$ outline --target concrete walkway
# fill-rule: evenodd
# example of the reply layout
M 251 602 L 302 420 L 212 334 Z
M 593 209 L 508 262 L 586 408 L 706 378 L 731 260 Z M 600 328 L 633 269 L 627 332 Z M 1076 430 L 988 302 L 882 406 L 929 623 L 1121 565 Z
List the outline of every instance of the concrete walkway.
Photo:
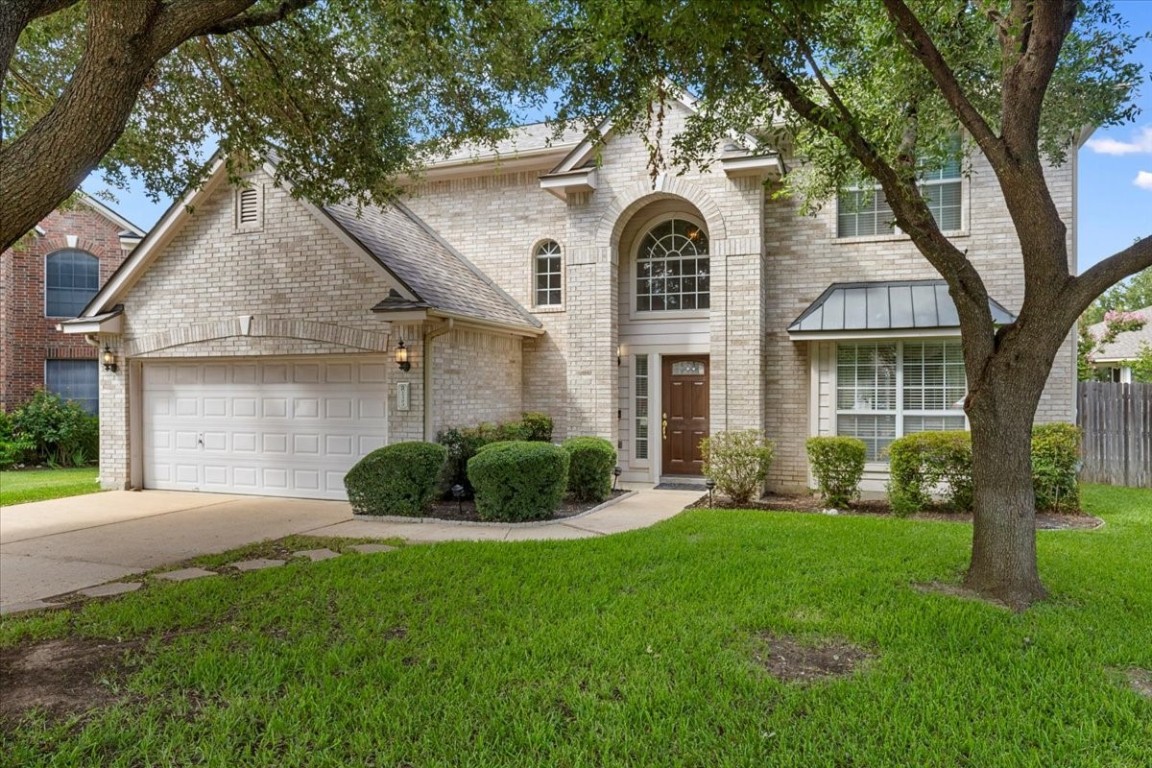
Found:
M 264 497 L 157 491 L 104 493 L 17 505 L 0 509 L 0 608 L 29 603 L 91 587 L 200 555 L 217 553 L 258 542 L 298 534 L 339 537 L 400 538 L 413 542 L 554 539 L 586 538 L 645 527 L 672 516 L 700 496 L 699 492 L 642 490 L 604 508 L 572 519 L 519 525 L 436 522 L 395 522 L 355 519 L 348 503 Z

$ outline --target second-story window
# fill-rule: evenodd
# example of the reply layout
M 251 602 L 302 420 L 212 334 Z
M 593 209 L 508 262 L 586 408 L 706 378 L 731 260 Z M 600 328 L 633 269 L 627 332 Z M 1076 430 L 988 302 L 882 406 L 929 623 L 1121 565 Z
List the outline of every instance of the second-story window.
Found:
M 562 304 L 562 258 L 560 246 L 554 240 L 546 240 L 538 245 L 534 252 L 535 306 L 558 306 Z
M 45 316 L 73 318 L 78 316 L 95 295 L 99 287 L 99 260 L 94 256 L 84 251 L 73 249 L 63 249 L 47 255 L 45 266 Z
M 845 189 L 838 196 L 837 236 L 841 238 L 893 234 L 895 230 L 894 215 L 883 190 L 877 186 Z M 918 186 L 940 229 L 945 232 L 960 230 L 962 226 L 962 179 L 959 159 L 953 159 L 941 167 L 921 174 Z

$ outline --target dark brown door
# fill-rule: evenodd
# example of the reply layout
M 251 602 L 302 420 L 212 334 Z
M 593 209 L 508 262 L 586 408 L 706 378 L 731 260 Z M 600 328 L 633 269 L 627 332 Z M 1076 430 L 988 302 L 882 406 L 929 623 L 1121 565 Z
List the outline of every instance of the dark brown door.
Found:
M 664 356 L 662 362 L 663 369 L 662 400 L 662 437 L 663 475 L 702 475 L 703 460 L 699 442 L 709 435 L 709 377 L 707 356 Z

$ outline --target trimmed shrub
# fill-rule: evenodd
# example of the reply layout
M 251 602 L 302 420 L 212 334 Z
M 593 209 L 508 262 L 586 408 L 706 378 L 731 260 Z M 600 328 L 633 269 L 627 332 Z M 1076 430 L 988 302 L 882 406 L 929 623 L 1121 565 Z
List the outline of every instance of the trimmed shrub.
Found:
M 12 435 L 6 442 L 17 444 L 12 453 L 23 452 L 26 460 L 47 464 L 51 466 L 76 467 L 84 466 L 97 460 L 99 451 L 99 425 L 97 417 L 90 415 L 79 405 L 71 401 L 64 401 L 56 394 L 38 390 L 29 401 L 9 414 L 7 428 Z
M 703 440 L 701 446 L 704 459 L 703 471 L 706 477 L 714 481 L 717 489 L 736 503 L 744 503 L 761 494 L 774 453 L 773 445 L 764 439 L 760 430 L 749 430 L 718 432 Z
M 554 425 L 552 418 L 543 412 L 523 412 L 521 422 L 525 435 L 523 439 L 530 441 L 551 442 Z
M 563 442 L 562 447 L 569 453 L 570 463 L 567 489 L 576 501 L 603 501 L 611 494 L 613 477 L 612 473 L 616 464 L 617 456 L 616 450 L 608 440 L 598 437 L 573 437 Z
M 1082 431 L 1076 425 L 1068 423 L 1051 423 L 1033 427 L 1031 445 L 1032 472 L 1037 511 L 1079 511 L 1079 490 L 1077 475 L 1080 464 Z
M 448 452 L 442 445 L 415 441 L 392 444 L 373 451 L 359 461 L 345 476 L 345 485 L 351 505 L 357 514 L 419 516 L 423 514 L 437 494 L 438 484 Z
M 467 474 L 467 463 L 481 448 L 492 443 L 512 441 L 551 441 L 552 421 L 546 414 L 530 412 L 524 414 L 522 420 L 496 424 L 484 422 L 474 427 L 453 427 L 442 430 L 436 435 L 436 442 L 448 449 L 448 457 L 443 477 L 443 488 L 446 498 L 450 493 L 449 489 L 457 483 L 465 488 L 465 498 L 473 498 L 474 491 Z
M 518 441 L 490 447 L 477 454 L 468 461 L 467 469 L 469 480 L 474 488 L 477 514 L 482 520 L 513 522 L 544 519 L 552 516 L 563 497 L 568 482 L 569 454 L 562 447 L 542 442 Z
M 849 437 L 811 437 L 806 442 L 807 454 L 820 491 L 826 503 L 835 507 L 845 507 L 859 495 L 859 484 L 863 474 L 867 450 L 866 445 L 861 439 Z
M 964 430 L 915 433 L 893 441 L 888 448 L 890 460 L 890 480 L 888 484 L 889 501 L 894 514 L 904 516 L 919 511 L 932 503 L 932 493 L 944 483 L 947 487 L 944 499 L 946 507 L 956 511 L 971 509 L 973 498 L 971 435 Z

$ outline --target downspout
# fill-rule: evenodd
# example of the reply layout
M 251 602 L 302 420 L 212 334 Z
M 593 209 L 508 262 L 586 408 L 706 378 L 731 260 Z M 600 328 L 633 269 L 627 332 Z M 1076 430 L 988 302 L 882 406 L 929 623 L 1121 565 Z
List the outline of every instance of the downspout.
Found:
M 423 425 L 424 441 L 429 442 L 434 440 L 432 413 L 433 396 L 432 355 L 432 341 L 448 333 L 453 330 L 455 322 L 454 318 L 448 318 L 446 322 L 437 329 L 424 335 L 422 340 L 424 357 L 423 374 Z

